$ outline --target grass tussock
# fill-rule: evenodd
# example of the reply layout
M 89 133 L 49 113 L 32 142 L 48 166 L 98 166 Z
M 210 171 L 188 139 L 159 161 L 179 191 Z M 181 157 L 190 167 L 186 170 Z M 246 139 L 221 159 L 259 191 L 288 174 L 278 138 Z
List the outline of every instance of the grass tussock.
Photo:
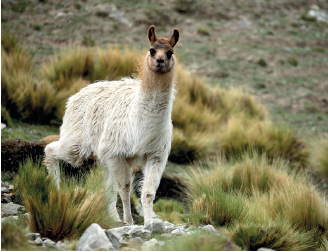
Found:
M 79 237 L 84 231 L 88 227 L 93 223 L 97 223 L 104 228 L 111 227 L 112 220 L 108 213 L 107 206 L 109 199 L 109 191 L 105 192 L 101 183 L 98 182 L 102 180 L 102 174 L 101 169 L 96 169 L 92 171 L 82 180 L 77 183 L 75 180 L 69 180 L 61 183 L 60 189 L 58 189 L 46 174 L 44 167 L 40 163 L 36 164 L 29 160 L 20 166 L 18 179 L 17 177 L 14 183 L 25 207 L 30 214 L 29 225 L 31 231 L 40 233 L 42 237 L 47 237 L 55 241 L 65 239 L 73 239 Z
M 313 168 L 317 170 L 319 172 L 324 175 L 328 178 L 328 135 L 324 135 L 320 140 L 314 141 L 313 140 L 311 151 L 311 157 L 310 162 Z
M 238 225 L 234 228 L 226 231 L 226 232 L 231 238 L 234 243 L 239 246 L 244 250 L 256 251 L 260 248 L 269 248 L 278 251 L 286 251 L 294 250 L 298 251 L 307 250 L 314 250 L 313 240 L 314 232 L 302 231 L 298 231 L 296 228 L 285 222 L 286 223 L 281 222 L 281 223 L 270 224 L 265 226 L 254 223 L 249 223 Z
M 316 190 L 304 173 L 294 171 L 283 159 L 275 159 L 271 163 L 266 156 L 260 155 L 254 149 L 251 154 L 247 153 L 227 163 L 219 160 L 208 162 L 208 168 L 200 165 L 195 165 L 185 175 L 188 181 L 188 193 L 190 201 L 190 221 L 196 224 L 211 224 L 222 227 L 237 243 L 245 249 L 251 249 L 263 245 L 276 250 L 303 250 L 312 248 L 317 248 L 323 244 L 323 239 L 327 236 L 328 226 L 328 209 L 325 204 L 325 200 Z
M 159 217 L 163 220 L 177 225 L 180 224 L 187 222 L 187 217 L 186 217 L 184 208 L 182 204 L 174 200 L 166 199 L 159 199 L 154 205 L 154 209 L 153 209 Z
M 12 221 L 7 220 L 1 223 L 1 250 L 8 251 L 23 251 L 32 250 L 31 246 L 29 244 L 26 236 L 25 235 L 26 233 L 22 228 L 17 222 L 18 221 L 10 220 Z

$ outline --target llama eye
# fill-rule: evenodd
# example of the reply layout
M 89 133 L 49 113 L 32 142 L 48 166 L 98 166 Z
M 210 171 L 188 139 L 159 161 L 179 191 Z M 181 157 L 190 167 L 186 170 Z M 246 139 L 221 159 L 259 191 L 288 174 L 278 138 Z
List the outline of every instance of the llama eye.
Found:
M 149 51 L 150 51 L 151 56 L 154 56 L 156 52 L 154 49 L 150 49 Z
M 166 54 L 168 59 L 170 59 L 173 54 L 173 52 L 172 51 L 168 51 Z

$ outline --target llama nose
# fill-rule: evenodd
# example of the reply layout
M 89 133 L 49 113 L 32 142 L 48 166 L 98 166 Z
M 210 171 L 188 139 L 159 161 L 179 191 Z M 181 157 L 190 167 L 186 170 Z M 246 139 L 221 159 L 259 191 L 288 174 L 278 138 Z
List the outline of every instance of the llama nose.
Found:
M 160 63 L 164 63 L 164 60 L 160 58 L 161 59 L 157 59 L 157 62 Z

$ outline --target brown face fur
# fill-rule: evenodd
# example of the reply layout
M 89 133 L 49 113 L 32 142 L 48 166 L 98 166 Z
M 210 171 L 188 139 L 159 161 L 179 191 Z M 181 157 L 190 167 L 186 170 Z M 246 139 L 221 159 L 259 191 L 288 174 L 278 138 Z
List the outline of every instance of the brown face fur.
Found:
M 157 39 L 155 33 L 155 27 L 151 26 L 148 30 L 148 36 L 151 46 L 148 54 L 147 55 L 147 61 L 150 68 L 154 71 L 160 73 L 165 73 L 171 69 L 175 61 L 174 51 L 174 47 L 178 41 L 179 37 L 179 30 L 175 29 L 171 38 L 170 41 L 165 38 L 161 38 Z

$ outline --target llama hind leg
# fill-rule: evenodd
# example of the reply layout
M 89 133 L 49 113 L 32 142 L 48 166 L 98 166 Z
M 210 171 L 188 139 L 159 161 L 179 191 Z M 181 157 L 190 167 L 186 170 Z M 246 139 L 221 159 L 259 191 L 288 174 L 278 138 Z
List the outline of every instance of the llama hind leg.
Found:
M 131 171 L 130 167 L 125 159 L 120 157 L 111 157 L 107 162 L 107 172 L 113 174 L 115 178 L 118 191 L 122 200 L 123 208 L 123 221 L 128 225 L 133 225 L 133 221 L 131 211 L 130 193 L 131 191 Z
M 47 145 L 45 149 L 45 155 L 44 164 L 45 164 L 49 174 L 52 179 L 59 189 L 60 181 L 60 170 L 58 154 L 60 146 L 60 142 L 58 140 Z

